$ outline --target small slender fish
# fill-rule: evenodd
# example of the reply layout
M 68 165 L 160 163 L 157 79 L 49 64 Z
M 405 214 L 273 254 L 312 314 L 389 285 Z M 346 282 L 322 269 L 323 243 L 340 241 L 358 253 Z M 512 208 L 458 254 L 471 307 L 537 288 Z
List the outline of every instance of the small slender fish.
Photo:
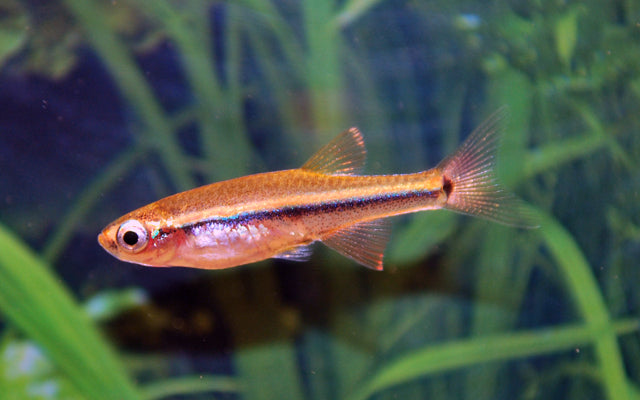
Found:
M 365 176 L 359 175 L 365 163 L 366 151 L 362 135 L 357 128 L 352 128 L 339 135 L 314 155 L 301 168 L 251 175 L 211 184 L 170 196 L 133 211 L 110 223 L 98 236 L 99 244 L 119 260 L 155 267 L 179 266 L 206 269 L 223 269 L 271 258 L 305 261 L 311 256 L 310 244 L 319 241 L 364 266 L 377 270 L 383 270 L 383 255 L 390 233 L 388 217 L 425 210 L 446 209 L 517 227 L 534 227 L 521 201 L 497 184 L 494 169 L 500 128 L 505 112 L 502 108 L 490 117 L 471 134 L 455 153 L 430 170 L 408 174 Z

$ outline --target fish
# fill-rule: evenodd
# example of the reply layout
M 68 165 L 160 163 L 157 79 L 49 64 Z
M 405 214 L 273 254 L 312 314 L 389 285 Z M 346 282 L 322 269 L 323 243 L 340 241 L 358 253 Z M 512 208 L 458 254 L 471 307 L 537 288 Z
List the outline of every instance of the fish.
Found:
M 537 227 L 524 202 L 508 191 L 498 182 L 495 171 L 498 143 L 507 111 L 503 108 L 498 110 L 470 134 L 455 152 L 431 169 L 415 173 L 384 175 L 361 175 L 367 156 L 363 136 L 357 128 L 351 128 L 340 134 L 311 157 L 301 168 L 254 174 L 210 184 L 169 196 L 128 213 L 107 225 L 98 236 L 98 242 L 108 253 L 123 261 L 154 267 L 187 267 L 203 269 L 224 269 L 272 258 L 306 262 L 312 254 L 311 244 L 320 242 L 360 264 L 374 270 L 383 270 L 384 252 L 390 237 L 390 217 L 414 212 L 443 209 L 482 218 L 513 227 L 532 228 Z

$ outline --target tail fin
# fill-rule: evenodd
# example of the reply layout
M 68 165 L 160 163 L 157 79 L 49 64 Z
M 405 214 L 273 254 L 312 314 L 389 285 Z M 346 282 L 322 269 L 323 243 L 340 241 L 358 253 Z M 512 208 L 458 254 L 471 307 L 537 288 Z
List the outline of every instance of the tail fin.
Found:
M 522 201 L 502 187 L 498 182 L 495 173 L 497 150 L 504 121 L 508 113 L 506 107 L 502 107 L 495 112 L 470 135 L 454 154 L 442 161 L 437 167 L 442 171 L 444 179 L 444 189 L 448 196 L 445 208 L 464 214 L 480 217 L 506 225 L 525 228 L 534 228 L 538 226 Z

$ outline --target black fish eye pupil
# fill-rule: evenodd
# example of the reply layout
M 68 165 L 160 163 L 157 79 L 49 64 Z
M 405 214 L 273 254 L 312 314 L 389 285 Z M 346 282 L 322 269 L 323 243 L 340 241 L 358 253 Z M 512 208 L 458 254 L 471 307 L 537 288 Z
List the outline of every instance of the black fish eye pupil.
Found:
M 123 240 L 127 245 L 131 246 L 135 245 L 138 241 L 138 234 L 132 231 L 127 231 L 123 236 Z

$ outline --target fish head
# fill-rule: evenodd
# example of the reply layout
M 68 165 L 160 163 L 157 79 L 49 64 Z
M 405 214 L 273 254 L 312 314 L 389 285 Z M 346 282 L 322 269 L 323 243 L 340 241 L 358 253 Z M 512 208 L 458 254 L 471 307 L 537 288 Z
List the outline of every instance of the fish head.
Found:
M 108 253 L 123 261 L 149 266 L 167 266 L 167 260 L 171 258 L 173 254 L 172 246 L 168 245 L 166 235 L 159 235 L 166 223 L 162 218 L 150 218 L 148 209 L 143 208 L 125 215 L 107 225 L 98 236 L 98 242 Z

